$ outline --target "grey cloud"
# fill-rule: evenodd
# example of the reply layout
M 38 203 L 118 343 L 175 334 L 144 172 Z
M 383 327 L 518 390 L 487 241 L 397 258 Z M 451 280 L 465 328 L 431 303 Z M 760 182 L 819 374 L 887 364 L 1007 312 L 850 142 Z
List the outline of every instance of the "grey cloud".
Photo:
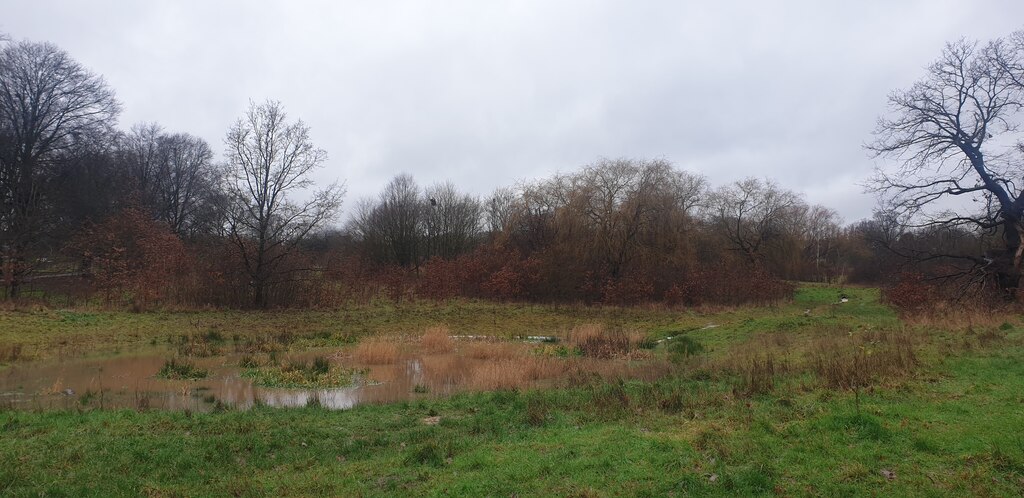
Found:
M 350 200 L 375 194 L 394 173 L 409 171 L 423 184 L 446 180 L 482 195 L 499 186 L 576 168 L 599 157 L 664 157 L 719 184 L 751 175 L 768 176 L 818 202 L 834 207 L 849 221 L 869 215 L 874 201 L 858 186 L 876 163 L 862 150 L 889 91 L 911 84 L 947 41 L 963 36 L 988 40 L 1020 28 L 1024 5 L 1014 1 L 960 1 L 774 2 L 478 2 L 203 2 L 90 2 L 45 0 L 7 4 L 2 28 L 16 38 L 53 41 L 112 83 L 124 105 L 123 126 L 139 121 L 158 121 L 169 130 L 195 132 L 220 150 L 224 133 L 252 99 L 275 98 L 311 126 L 314 139 L 331 155 L 319 181 L 347 180 Z

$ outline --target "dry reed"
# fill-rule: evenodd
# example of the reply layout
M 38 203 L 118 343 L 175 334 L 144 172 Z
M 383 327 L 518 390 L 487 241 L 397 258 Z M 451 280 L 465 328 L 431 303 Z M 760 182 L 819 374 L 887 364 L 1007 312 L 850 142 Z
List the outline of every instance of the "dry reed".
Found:
M 360 363 L 370 365 L 382 365 L 395 363 L 399 360 L 400 354 L 399 348 L 394 339 L 384 338 L 370 338 L 359 343 L 356 347 L 354 353 L 355 360 Z
M 443 326 L 427 328 L 420 338 L 420 348 L 424 351 L 430 353 L 446 353 L 454 350 L 454 342 L 451 338 L 449 329 Z
M 466 385 L 472 390 L 506 390 L 526 387 L 530 381 L 527 370 L 523 368 L 522 362 L 513 360 L 501 360 L 497 361 L 484 363 L 474 368 Z
M 465 348 L 465 354 L 470 358 L 481 360 L 510 360 L 524 355 L 526 351 L 524 345 L 505 342 L 475 342 L 468 344 Z
M 569 342 L 585 356 L 589 357 L 607 359 L 625 355 L 642 345 L 646 340 L 644 335 L 635 331 L 626 332 L 619 329 L 610 329 L 601 324 L 585 324 L 573 328 L 569 335 Z

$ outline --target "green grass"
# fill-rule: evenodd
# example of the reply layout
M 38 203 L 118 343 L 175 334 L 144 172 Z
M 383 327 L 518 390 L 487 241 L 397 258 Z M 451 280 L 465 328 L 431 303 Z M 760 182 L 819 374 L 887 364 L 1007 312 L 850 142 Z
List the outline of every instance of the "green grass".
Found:
M 140 313 L 117 311 L 60 311 L 46 310 L 0 311 L 0 345 L 19 345 L 24 360 L 45 360 L 69 356 L 99 356 L 166 348 L 167 344 L 183 345 L 183 354 L 192 353 L 191 346 L 201 345 L 213 354 L 233 350 L 236 344 L 243 345 L 261 341 L 270 342 L 292 351 L 349 345 L 366 336 L 389 334 L 418 334 L 428 327 L 445 325 L 455 334 L 490 335 L 505 338 L 529 335 L 561 336 L 576 325 L 595 322 L 632 329 L 647 330 L 671 328 L 684 313 L 666 308 L 630 308 L 505 304 L 470 301 L 399 303 L 383 302 L 353 306 L 338 310 L 229 311 L 160 311 Z
M 241 374 L 252 379 L 257 386 L 276 388 L 303 388 L 308 389 L 345 387 L 352 385 L 356 377 L 363 372 L 332 365 L 323 357 L 317 357 L 311 362 L 295 360 L 269 365 L 254 365 L 250 363 Z
M 638 328 L 657 338 L 683 334 L 704 350 L 688 346 L 675 372 L 659 381 L 585 382 L 559 389 L 465 394 L 334 412 L 317 407 L 200 413 L 75 410 L 40 412 L 0 411 L 0 495 L 23 496 L 223 496 L 335 495 L 362 496 L 595 496 L 776 495 L 880 496 L 1021 495 L 1024 491 L 1024 338 L 1017 317 L 982 317 L 967 327 L 909 326 L 879 302 L 874 289 L 801 286 L 792 303 L 775 307 L 686 310 L 507 306 L 466 303 L 373 308 L 382 316 L 357 315 L 353 312 L 200 313 L 230 345 L 233 336 L 279 332 L 290 319 L 296 322 L 291 350 L 333 341 L 350 328 L 355 335 L 414 330 L 428 324 L 445 323 L 456 333 L 508 335 L 560 334 L 577 323 L 601 322 Z M 809 366 L 822 341 L 837 341 L 836 355 L 860 344 L 873 351 L 887 347 L 872 335 L 879 331 L 910 336 L 921 363 L 909 374 L 874 378 L 859 394 L 859 405 L 850 390 L 828 389 Z M 187 315 L 98 313 L 96 321 L 57 322 L 48 332 L 35 328 L 46 319 L 40 314 L 3 314 L 3 321 L 46 338 L 29 344 L 50 344 L 75 336 L 78 328 L 114 335 L 138 326 L 139 339 L 122 342 L 124 348 L 167 333 L 149 331 L 155 322 L 187 330 Z M 743 360 L 750 355 L 773 355 L 790 366 L 773 372 L 772 388 L 763 394 L 743 394 Z M 106 353 L 105 346 L 83 341 L 83 354 Z M 654 349 L 655 354 L 670 355 L 671 340 Z M 481 315 L 490 312 L 508 319 L 494 324 Z M 850 297 L 850 302 L 836 305 L 840 291 Z M 324 371 L 307 363 L 300 371 Z M 426 417 L 440 417 L 438 424 L 426 424 Z

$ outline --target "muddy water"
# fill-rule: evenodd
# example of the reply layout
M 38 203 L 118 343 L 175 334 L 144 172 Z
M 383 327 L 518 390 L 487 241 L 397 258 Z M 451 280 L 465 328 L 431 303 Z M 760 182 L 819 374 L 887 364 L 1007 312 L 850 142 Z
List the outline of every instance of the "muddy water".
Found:
M 143 408 L 204 411 L 212 410 L 218 402 L 243 410 L 257 404 L 279 407 L 304 406 L 317 399 L 324 408 L 345 409 L 359 404 L 400 401 L 419 397 L 448 395 L 456 392 L 475 361 L 452 354 L 433 355 L 406 359 L 392 365 L 360 366 L 335 356 L 330 361 L 349 367 L 366 368 L 369 372 L 356 377 L 355 383 L 349 387 L 325 389 L 293 389 L 265 388 L 254 385 L 251 379 L 242 376 L 236 356 L 189 359 L 197 366 L 209 371 L 205 379 L 192 381 L 159 379 L 155 376 L 170 356 L 166 354 L 147 355 L 41 363 L 17 364 L 0 371 L 0 407 L 18 409 L 44 409 L 86 407 L 103 408 Z M 307 358 L 314 354 L 308 353 L 290 357 Z

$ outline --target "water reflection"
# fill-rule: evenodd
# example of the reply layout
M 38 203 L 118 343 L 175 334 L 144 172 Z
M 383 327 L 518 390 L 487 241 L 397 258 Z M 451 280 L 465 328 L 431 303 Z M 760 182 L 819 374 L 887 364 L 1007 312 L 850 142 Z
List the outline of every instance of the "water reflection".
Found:
M 422 394 L 413 392 L 415 386 L 429 383 L 421 358 L 410 359 L 395 365 L 372 366 L 366 376 L 357 376 L 352 387 L 324 389 L 295 389 L 265 388 L 254 385 L 252 379 L 242 376 L 235 357 L 200 358 L 190 360 L 210 373 L 205 379 L 193 381 L 170 380 L 155 378 L 168 356 L 163 355 L 147 355 L 57 362 L 18 364 L 0 371 L 0 406 L 19 409 L 72 408 L 79 406 L 110 408 L 143 408 L 208 411 L 221 404 L 243 409 L 259 404 L 278 407 L 298 407 L 316 403 L 331 409 L 346 409 L 362 403 L 396 401 L 410 398 Z M 439 385 L 438 394 L 450 392 L 449 386 Z
M 172 353 L 38 363 L 18 363 L 0 371 L 0 408 L 22 409 L 121 408 L 208 411 L 223 407 L 246 409 L 258 405 L 278 407 L 299 407 L 315 404 L 332 409 L 347 409 L 360 404 L 393 402 L 431 396 L 446 396 L 465 389 L 527 388 L 577 379 L 610 378 L 631 378 L 652 379 L 664 374 L 666 367 L 650 360 L 636 361 L 628 359 L 600 360 L 589 358 L 555 358 L 538 354 L 535 346 L 507 343 L 469 344 L 459 350 L 433 354 L 408 354 L 392 365 L 359 365 L 354 358 L 337 352 L 313 351 L 288 355 L 286 359 L 306 361 L 317 355 L 326 356 L 333 365 L 362 370 L 351 386 L 331 389 L 294 389 L 266 388 L 255 385 L 239 366 L 241 355 L 189 359 L 198 367 L 209 371 L 206 378 L 193 381 L 159 379 L 155 376 Z

